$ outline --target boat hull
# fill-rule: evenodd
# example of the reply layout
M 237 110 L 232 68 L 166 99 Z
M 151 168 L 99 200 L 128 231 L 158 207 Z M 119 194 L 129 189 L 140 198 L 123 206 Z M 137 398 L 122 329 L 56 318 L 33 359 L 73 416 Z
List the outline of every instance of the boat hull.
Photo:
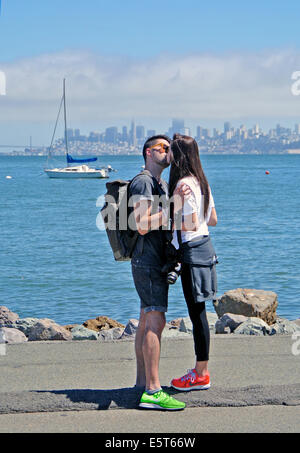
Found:
M 61 171 L 44 169 L 45 173 L 51 178 L 62 179 L 88 179 L 104 179 L 109 177 L 106 171 L 99 170 L 88 172 L 90 171 L 83 172 L 81 172 Z

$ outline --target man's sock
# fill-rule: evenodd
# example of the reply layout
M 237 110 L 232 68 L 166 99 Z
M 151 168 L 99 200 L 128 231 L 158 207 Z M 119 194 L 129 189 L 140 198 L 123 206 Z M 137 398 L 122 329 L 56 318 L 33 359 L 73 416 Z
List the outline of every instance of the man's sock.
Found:
M 146 393 L 150 395 L 152 395 L 162 390 L 161 386 L 160 388 L 152 390 L 146 390 Z

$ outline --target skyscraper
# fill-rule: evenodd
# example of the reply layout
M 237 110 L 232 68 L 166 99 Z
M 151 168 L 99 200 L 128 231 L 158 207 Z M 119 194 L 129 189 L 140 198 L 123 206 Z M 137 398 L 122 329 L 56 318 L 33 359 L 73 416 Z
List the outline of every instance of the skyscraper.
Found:
M 145 136 L 145 130 L 144 126 L 138 125 L 140 126 L 136 126 L 136 138 L 139 140 L 144 140 Z
M 128 135 L 127 126 L 123 126 L 122 131 L 122 141 L 124 142 L 128 142 Z
M 203 130 L 201 126 L 197 126 L 196 131 L 196 138 L 197 140 L 201 140 L 202 136 L 202 130 Z
M 136 129 L 135 122 L 133 119 L 131 123 L 130 138 L 130 144 L 134 146 L 135 148 L 137 143 L 136 140 Z
M 105 142 L 107 143 L 111 143 L 115 144 L 117 141 L 118 130 L 117 127 L 110 127 L 106 129 L 105 134 Z

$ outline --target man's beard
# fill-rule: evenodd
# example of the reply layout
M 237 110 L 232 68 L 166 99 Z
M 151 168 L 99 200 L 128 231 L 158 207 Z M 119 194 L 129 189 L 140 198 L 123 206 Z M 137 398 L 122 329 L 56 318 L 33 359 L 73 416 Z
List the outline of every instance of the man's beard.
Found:
M 164 168 L 164 169 L 170 166 L 170 161 L 169 163 L 168 157 L 165 157 L 165 159 L 160 161 L 155 162 L 160 166 Z

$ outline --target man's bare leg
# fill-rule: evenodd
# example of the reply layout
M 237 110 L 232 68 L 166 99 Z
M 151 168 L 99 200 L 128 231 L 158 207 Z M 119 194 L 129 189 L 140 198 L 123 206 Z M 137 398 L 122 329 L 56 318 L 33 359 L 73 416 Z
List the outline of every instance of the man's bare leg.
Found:
M 136 365 L 136 387 L 146 387 L 146 379 L 144 359 L 143 350 L 143 345 L 145 329 L 146 319 L 145 314 L 143 309 L 141 309 L 139 323 L 135 338 L 135 343 Z
M 156 311 L 152 311 L 145 314 L 145 319 L 144 336 L 142 348 L 144 360 L 145 373 L 146 377 L 146 390 L 154 390 L 160 388 L 159 371 L 160 350 L 160 346 L 161 336 L 163 330 L 166 322 L 164 313 Z

